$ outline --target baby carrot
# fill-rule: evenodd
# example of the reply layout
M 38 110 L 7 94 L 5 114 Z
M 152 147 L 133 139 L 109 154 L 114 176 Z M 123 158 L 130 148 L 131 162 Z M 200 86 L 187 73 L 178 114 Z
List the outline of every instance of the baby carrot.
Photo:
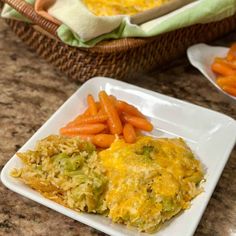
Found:
M 216 81 L 218 85 L 222 87 L 223 86 L 228 86 L 236 88 L 236 76 L 229 76 L 227 77 L 219 77 Z
M 63 135 L 67 136 L 72 135 L 87 134 L 95 134 L 99 133 L 105 129 L 106 127 L 106 125 L 102 124 L 80 124 L 82 125 L 78 125 L 75 127 L 64 127 L 60 129 L 60 133 Z
M 67 125 L 67 127 L 71 127 L 76 126 L 80 124 L 91 124 L 102 123 L 106 121 L 107 119 L 107 115 L 103 114 L 98 114 L 96 115 L 84 117 L 79 117 L 75 120 L 71 122 L 70 121 Z
M 124 138 L 127 143 L 134 143 L 136 140 L 136 135 L 134 127 L 131 124 L 127 123 L 124 125 L 123 132 Z
M 135 116 L 131 116 L 127 114 L 124 114 L 123 117 L 123 119 L 127 122 L 131 124 L 135 127 L 142 130 L 147 131 L 152 131 L 153 127 L 153 125 L 147 120 L 146 119 Z
M 74 120 L 74 121 L 81 118 L 81 117 L 85 117 L 90 115 L 89 109 L 87 108 L 83 113 L 77 116 Z
M 106 148 L 110 147 L 110 146 L 114 141 L 116 137 L 114 136 L 116 135 L 108 134 L 99 134 L 95 135 L 92 139 L 92 143 L 97 146 L 102 148 Z
M 228 60 L 224 58 L 216 57 L 214 61 L 214 62 L 223 64 L 224 65 L 231 68 L 231 69 L 236 70 L 236 61 L 228 61 Z
M 83 113 L 79 116 L 89 116 L 90 115 L 90 111 L 88 107 L 84 112 L 85 113 Z
M 96 115 L 97 113 L 97 106 L 93 97 L 90 93 L 87 97 L 87 101 L 90 114 L 91 115 Z
M 112 104 L 115 104 L 117 100 L 115 96 L 111 95 L 109 95 L 110 100 L 114 103 Z
M 95 102 L 97 110 L 97 111 L 101 108 L 100 103 L 101 102 Z
M 116 100 L 116 105 L 117 109 L 130 115 L 136 116 L 144 118 L 145 116 L 135 107 L 129 104 L 124 101 L 122 101 L 118 100 L 117 102 Z
M 228 61 L 232 61 L 236 60 L 236 43 L 234 43 L 230 48 L 230 50 L 228 52 L 227 57 L 226 57 Z
M 66 126 L 70 126 L 76 122 L 78 120 L 82 118 L 90 116 L 89 115 L 89 109 L 88 108 L 84 111 L 85 112 L 79 115 L 73 120 L 69 122 Z
M 106 115 L 103 109 L 101 107 L 98 111 L 98 115 Z
M 107 114 L 108 118 L 108 125 L 110 130 L 112 134 L 118 134 L 122 133 L 122 125 L 117 111 L 111 100 L 109 98 L 105 91 L 101 91 L 99 94 L 100 103 L 103 110 L 104 110 L 105 114 Z
M 236 88 L 231 87 L 227 86 L 223 86 L 222 89 L 229 94 L 236 97 Z
M 223 76 L 225 76 L 236 75 L 236 70 L 231 69 L 230 67 L 223 64 L 224 63 L 214 62 L 211 67 L 213 72 L 214 72 Z

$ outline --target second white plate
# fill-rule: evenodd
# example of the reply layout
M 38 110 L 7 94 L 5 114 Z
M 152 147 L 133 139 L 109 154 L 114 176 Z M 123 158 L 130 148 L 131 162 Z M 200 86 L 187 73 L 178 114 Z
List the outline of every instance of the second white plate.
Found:
M 197 44 L 188 48 L 187 53 L 190 63 L 200 71 L 217 89 L 226 96 L 232 100 L 236 102 L 236 97 L 232 96 L 224 91 L 217 85 L 216 81 L 216 77 L 215 73 L 211 70 L 211 66 L 213 62 L 216 57 L 226 57 L 229 48 L 223 47 L 219 47 L 211 46 L 204 44 Z

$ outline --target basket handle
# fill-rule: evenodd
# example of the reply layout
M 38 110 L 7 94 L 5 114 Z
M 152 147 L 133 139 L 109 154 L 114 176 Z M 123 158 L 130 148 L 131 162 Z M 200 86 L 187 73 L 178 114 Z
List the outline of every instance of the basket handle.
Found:
M 3 2 L 9 5 L 21 14 L 30 20 L 35 24 L 36 24 L 42 28 L 49 33 L 56 37 L 57 37 L 57 33 L 56 32 L 58 28 L 58 25 L 42 17 L 36 13 L 33 6 L 23 0 L 0 0 Z

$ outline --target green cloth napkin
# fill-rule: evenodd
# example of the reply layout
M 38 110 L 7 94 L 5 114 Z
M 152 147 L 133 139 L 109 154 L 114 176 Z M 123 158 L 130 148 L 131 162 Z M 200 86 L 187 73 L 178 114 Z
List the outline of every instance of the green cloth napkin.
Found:
M 73 30 L 73 25 L 69 27 L 68 25 L 62 24 L 58 29 L 57 33 L 59 38 L 64 42 L 72 46 L 83 47 L 91 47 L 101 41 L 105 39 L 113 39 L 129 37 L 147 37 L 154 36 L 199 23 L 202 24 L 221 20 L 225 18 L 233 15 L 236 11 L 236 0 L 199 0 L 195 2 L 179 9 L 162 17 L 155 19 L 143 24 L 139 25 L 131 24 L 128 17 L 124 17 L 119 27 L 112 31 L 91 39 L 92 40 L 85 40 L 81 38 L 77 32 Z M 14 16 L 14 19 L 25 20 L 22 16 L 18 15 L 16 17 L 16 11 L 9 10 L 9 5 L 6 12 L 5 6 L 2 13 L 2 17 L 9 17 Z M 32 3 L 34 0 L 26 0 Z M 79 20 L 79 13 L 78 15 L 78 19 L 74 19 L 75 21 Z
M 30 24 L 30 20 L 25 17 L 18 12 L 10 6 L 8 4 L 4 4 L 3 11 L 2 9 L 1 16 L 4 18 L 6 18 L 18 20 L 26 22 L 29 22 Z M 34 4 L 35 0 L 24 0 L 30 4 Z

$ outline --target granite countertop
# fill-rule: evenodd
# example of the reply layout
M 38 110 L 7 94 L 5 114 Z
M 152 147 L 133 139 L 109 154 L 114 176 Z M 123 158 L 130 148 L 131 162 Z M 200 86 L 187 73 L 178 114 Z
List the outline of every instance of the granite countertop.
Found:
M 4 22 L 0 19 L 0 128 L 0 171 L 9 159 L 32 135 L 58 108 L 81 84 L 70 81 L 45 61 L 40 59 L 31 51 L 9 30 Z M 7 189 L 0 182 L 0 235 L 20 236 L 25 235 L 29 236 L 34 235 L 64 235 L 70 236 L 75 235 L 105 235 L 93 229 L 23 197 Z M 155 71 L 151 73 L 139 76 L 132 80 L 128 78 L 127 82 L 196 104 L 205 107 L 221 112 L 236 119 L 236 109 L 235 105 L 228 103 L 204 77 L 188 63 L 187 59 L 183 58 L 175 62 L 172 67 L 161 72 Z M 236 149 L 234 149 L 211 199 L 200 223 L 196 231 L 195 235 L 210 235 L 219 236 L 236 235 Z M 231 42 L 236 40 L 235 34 L 231 34 L 219 40 L 217 43 L 221 45 L 227 45 Z

